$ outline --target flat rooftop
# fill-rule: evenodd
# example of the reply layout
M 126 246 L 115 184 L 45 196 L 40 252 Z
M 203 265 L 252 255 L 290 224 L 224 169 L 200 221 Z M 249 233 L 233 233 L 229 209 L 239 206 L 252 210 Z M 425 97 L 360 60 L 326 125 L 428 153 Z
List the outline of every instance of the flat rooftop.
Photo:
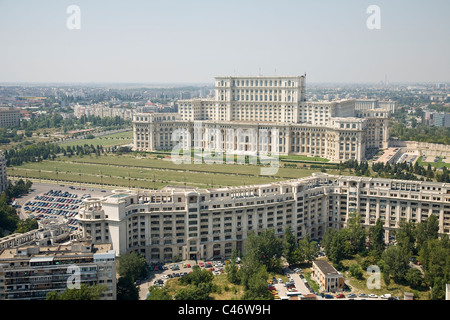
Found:
M 317 261 L 313 261 L 323 274 L 328 275 L 339 275 L 340 273 L 331 265 L 327 262 L 322 260 L 315 260 Z
M 88 254 L 101 253 L 108 253 L 112 248 L 112 244 L 108 243 L 102 244 L 92 244 L 89 242 L 76 242 L 71 244 L 66 244 L 47 246 L 27 245 L 27 246 L 12 248 L 6 248 L 0 251 L 0 260 L 19 259 L 29 258 L 34 259 L 46 259 L 52 257 L 59 257 L 80 256 Z

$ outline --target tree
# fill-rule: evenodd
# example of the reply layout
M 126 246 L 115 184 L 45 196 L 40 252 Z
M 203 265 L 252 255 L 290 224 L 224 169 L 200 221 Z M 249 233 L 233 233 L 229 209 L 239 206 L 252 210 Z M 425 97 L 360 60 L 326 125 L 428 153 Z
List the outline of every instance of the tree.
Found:
M 188 285 L 192 284 L 193 285 L 198 286 L 203 283 L 211 283 L 213 278 L 213 275 L 209 270 L 205 269 L 202 270 L 199 266 L 195 265 L 192 269 L 192 272 L 185 275 L 179 280 L 181 284 Z
M 212 283 L 213 277 L 212 273 L 206 269 L 201 270 L 199 266 L 194 266 L 192 271 L 193 272 L 185 275 L 179 280 L 180 284 L 186 285 L 186 287 L 179 290 L 175 295 L 175 300 L 210 300 L 210 294 L 215 288 Z
M 418 251 L 427 241 L 431 240 L 439 238 L 438 237 L 439 225 L 439 221 L 436 215 L 432 214 L 431 214 L 427 220 L 420 222 L 417 226 L 417 245 Z
M 383 252 L 382 257 L 386 265 L 385 272 L 389 273 L 393 278 L 396 283 L 404 279 L 406 274 L 409 269 L 409 255 L 405 254 L 405 250 L 398 246 L 390 246 Z
M 348 224 L 347 230 L 347 237 L 350 243 L 351 247 L 352 253 L 355 254 L 364 250 L 365 250 L 366 237 L 367 237 L 366 231 L 360 222 L 361 218 L 361 214 L 358 212 L 350 212 L 349 215 L 347 226 Z
M 362 270 L 367 270 L 369 267 L 377 264 L 377 259 L 374 255 L 370 255 L 370 253 L 368 256 L 364 258 L 361 264 L 361 267 L 364 269 Z
M 107 288 L 103 285 L 86 286 L 85 284 L 81 284 L 79 289 L 74 288 L 72 289 L 66 288 L 64 292 L 59 293 L 55 291 L 51 291 L 47 293 L 46 300 L 99 300 L 100 296 Z
M 147 296 L 147 300 L 172 300 L 172 296 L 171 296 L 167 287 L 161 287 L 153 286 L 149 288 L 149 295 Z
M 144 256 L 140 254 L 133 251 L 133 252 L 122 254 L 118 259 L 118 272 L 121 277 L 129 277 L 133 283 L 137 279 L 146 277 L 148 272 L 148 266 Z
M 327 254 L 328 254 L 331 248 L 331 243 L 333 239 L 333 238 L 337 233 L 338 232 L 336 229 L 328 228 L 326 229 L 321 241 L 321 244 Z
M 400 221 L 399 225 L 399 229 L 396 232 L 396 237 L 397 245 L 403 248 L 408 254 L 408 256 L 411 256 L 414 252 L 415 248 L 416 234 L 416 224 L 412 222 L 410 222 Z
M 225 270 L 227 275 L 227 278 L 230 283 L 237 284 L 239 283 L 238 268 L 236 264 L 237 255 L 236 253 L 236 249 L 233 249 L 232 252 L 230 259 L 230 262 L 225 266 Z
M 375 226 L 371 227 L 370 231 L 369 244 L 369 249 L 373 251 L 377 256 L 381 256 L 385 248 L 384 235 L 383 223 L 381 219 L 379 217 L 376 222 Z
M 18 221 L 16 228 L 14 232 L 17 233 L 24 233 L 38 228 L 38 222 L 34 219 L 26 218 L 28 219 Z
M 174 295 L 175 300 L 210 300 L 211 285 L 207 283 L 202 283 L 197 286 L 195 285 L 190 285 L 177 291 L 178 292 Z
M 416 268 L 410 268 L 406 274 L 405 279 L 408 282 L 412 288 L 416 288 L 420 286 L 422 283 L 423 279 L 422 274 L 420 270 Z
M 298 254 L 301 262 L 302 261 L 309 261 L 307 262 L 314 260 L 318 255 L 319 249 L 316 241 L 310 241 L 309 235 L 307 234 L 305 238 L 299 240 L 298 245 Z
M 126 277 L 121 277 L 118 279 L 117 286 L 117 300 L 139 300 L 139 292 L 138 288 L 129 276 L 124 276 Z
M 347 238 L 346 231 L 343 229 L 335 232 L 330 232 L 327 236 L 326 243 L 327 247 L 326 252 L 328 257 L 332 262 L 339 265 L 341 261 L 349 256 L 351 252 L 351 244 Z
M 351 264 L 349 268 L 349 272 L 350 272 L 352 276 L 358 279 L 362 279 L 363 273 L 362 269 L 361 268 L 358 264 Z
M 289 265 L 299 262 L 300 258 L 300 254 L 297 243 L 295 237 L 290 228 L 291 227 L 287 227 L 285 230 L 285 237 L 283 245 L 283 254 L 285 258 Z
M 253 232 L 250 233 L 248 237 L 246 242 L 247 258 L 254 261 L 255 265 L 264 265 L 269 272 L 275 271 L 279 271 L 281 268 L 282 240 L 276 237 L 275 238 L 274 230 L 270 229 L 267 229 L 262 231 L 258 236 Z
M 442 239 L 432 239 L 425 242 L 419 252 L 419 258 L 422 264 L 422 267 L 425 275 L 424 280 L 427 284 L 433 288 L 432 294 L 434 299 L 443 299 L 445 291 L 445 284 L 450 282 L 450 243 L 447 235 L 443 235 Z
M 243 300 L 273 300 L 273 296 L 269 290 L 267 290 L 267 280 L 269 276 L 265 266 L 261 265 L 255 269 L 256 268 L 251 267 L 244 262 L 243 266 L 241 268 L 242 272 L 241 275 L 245 275 L 242 281 L 240 282 L 244 284 L 244 291 Z
M 388 287 L 390 283 L 391 279 L 390 275 L 389 270 L 384 270 L 382 274 L 384 282 L 385 282 L 386 287 Z

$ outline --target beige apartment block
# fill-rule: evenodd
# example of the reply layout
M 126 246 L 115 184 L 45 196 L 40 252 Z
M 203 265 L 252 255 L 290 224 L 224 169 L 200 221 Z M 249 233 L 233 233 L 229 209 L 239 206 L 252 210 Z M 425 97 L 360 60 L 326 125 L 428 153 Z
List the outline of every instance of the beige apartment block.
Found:
M 450 234 L 450 184 L 418 181 L 409 181 L 362 177 L 336 176 L 316 172 L 310 177 L 266 184 L 208 189 L 169 187 L 155 191 L 133 191 L 125 189 L 114 190 L 112 194 L 104 197 L 86 199 L 77 217 L 83 237 L 97 243 L 110 242 L 118 254 L 134 251 L 144 254 L 149 262 L 171 261 L 176 257 L 183 259 L 208 259 L 230 257 L 233 248 L 245 253 L 245 242 L 250 232 L 259 232 L 266 229 L 272 229 L 277 237 L 283 238 L 288 226 L 298 241 L 307 235 L 312 239 L 320 239 L 327 228 L 340 229 L 345 227 L 350 213 L 360 211 L 362 225 L 367 228 L 374 226 L 378 217 L 383 222 L 386 242 L 390 241 L 402 220 L 418 223 L 433 215 L 438 217 L 440 234 Z

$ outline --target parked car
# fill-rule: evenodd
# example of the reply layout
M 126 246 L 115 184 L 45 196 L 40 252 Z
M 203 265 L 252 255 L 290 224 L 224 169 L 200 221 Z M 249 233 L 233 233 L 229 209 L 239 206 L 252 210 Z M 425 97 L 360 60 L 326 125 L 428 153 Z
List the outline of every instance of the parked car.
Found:
M 337 298 L 341 299 L 346 297 L 345 296 L 344 294 L 337 294 L 336 297 Z
M 327 294 L 323 297 L 326 299 L 332 299 L 335 297 L 331 296 L 333 295 Z
M 350 294 L 346 297 L 351 298 L 356 298 L 357 296 L 358 295 L 351 293 L 353 294 Z
M 391 296 L 391 294 L 384 294 L 380 296 L 382 299 L 389 299 Z
M 369 297 L 372 298 L 378 298 L 378 296 L 374 294 L 369 294 Z

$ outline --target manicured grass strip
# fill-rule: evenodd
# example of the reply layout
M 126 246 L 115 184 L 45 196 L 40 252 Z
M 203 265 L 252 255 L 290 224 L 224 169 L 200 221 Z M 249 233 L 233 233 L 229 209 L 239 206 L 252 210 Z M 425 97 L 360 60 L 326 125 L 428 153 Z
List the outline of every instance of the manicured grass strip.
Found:
M 92 138 L 94 139 L 85 139 L 77 140 L 65 143 L 61 143 L 60 146 L 65 147 L 69 146 L 71 147 L 78 146 L 91 145 L 91 144 L 95 146 L 100 145 L 104 147 L 109 147 L 117 145 L 129 144 L 133 142 L 133 131 L 127 131 L 103 136 Z

